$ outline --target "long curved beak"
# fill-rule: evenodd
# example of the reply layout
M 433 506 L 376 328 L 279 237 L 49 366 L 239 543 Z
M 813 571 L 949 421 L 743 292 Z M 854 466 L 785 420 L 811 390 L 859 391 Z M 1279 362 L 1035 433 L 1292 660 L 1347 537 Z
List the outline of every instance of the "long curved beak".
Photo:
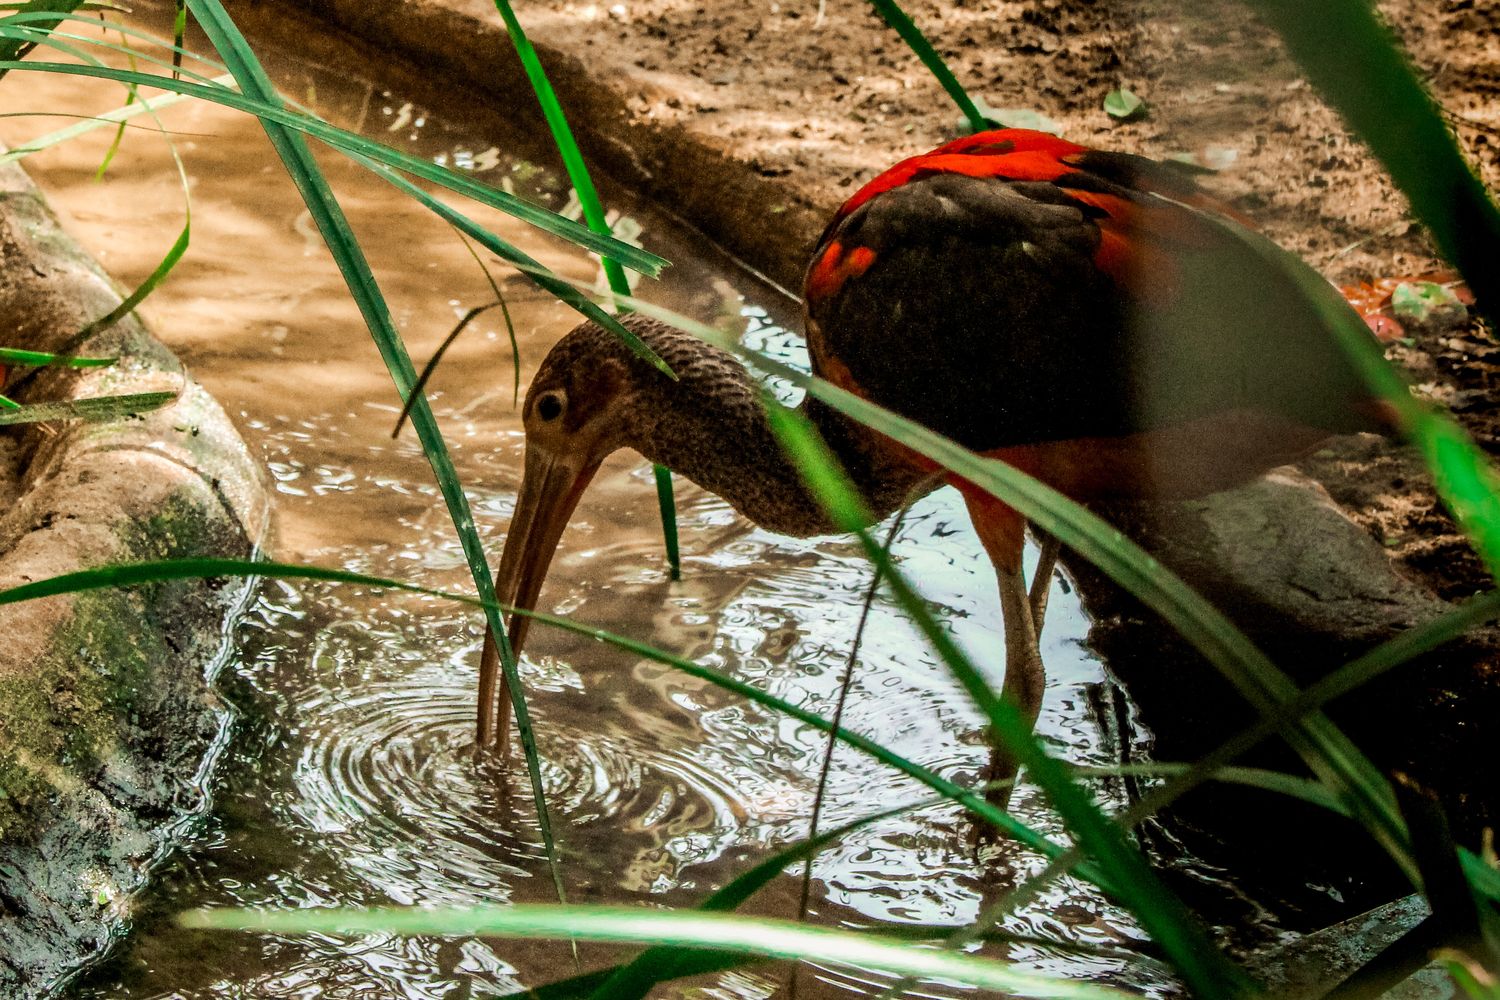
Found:
M 496 575 L 496 594 L 501 604 L 527 610 L 533 609 L 559 540 L 581 496 L 599 467 L 599 461 L 580 461 L 552 454 L 527 442 L 522 485 Z M 508 752 L 510 693 L 500 670 L 499 649 L 491 630 L 487 628 L 480 668 L 477 741 L 481 749 L 494 743 L 501 758 Z M 512 652 L 518 659 L 531 619 L 512 613 L 507 630 Z

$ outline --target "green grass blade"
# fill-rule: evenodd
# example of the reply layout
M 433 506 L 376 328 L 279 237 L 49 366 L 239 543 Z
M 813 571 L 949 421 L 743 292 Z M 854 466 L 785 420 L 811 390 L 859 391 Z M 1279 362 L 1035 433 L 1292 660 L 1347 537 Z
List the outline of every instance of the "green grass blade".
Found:
M 1413 397 L 1403 379 L 1384 358 L 1363 321 L 1349 307 L 1337 290 L 1299 259 L 1262 236 L 1223 222 L 1219 228 L 1228 236 L 1236 238 L 1295 281 L 1308 305 L 1318 312 L 1326 329 L 1335 337 L 1369 386 L 1397 410 L 1404 433 L 1417 445 L 1433 474 L 1439 491 L 1491 574 L 1500 580 L 1500 475 L 1456 421 Z
M 554 615 L 501 606 L 470 596 L 353 572 L 293 564 L 225 559 L 183 559 L 100 567 L 33 582 L 0 591 L 0 606 L 64 593 L 169 580 L 208 577 L 259 576 L 290 579 L 307 579 L 360 584 L 438 597 L 471 606 L 525 615 L 542 624 L 601 642 L 648 659 L 752 701 L 826 733 L 923 784 L 1051 859 L 1064 855 L 1065 849 L 992 805 L 978 795 L 858 734 L 834 729 L 827 719 L 743 682 L 640 641 Z M 1105 878 L 1089 865 L 1079 865 L 1079 874 L 1109 892 L 1113 891 Z
M 148 99 L 133 99 L 123 106 L 96 116 L 88 116 L 73 125 L 42 135 L 21 145 L 0 151 L 0 165 L 15 161 L 70 140 L 94 130 L 111 125 L 121 125 L 138 116 L 156 112 L 187 100 L 187 96 L 177 93 L 167 93 Z M 233 78 L 227 73 L 208 81 L 221 86 L 232 83 Z
M 653 473 L 670 579 L 675 581 L 681 579 L 681 564 L 676 509 L 671 472 L 665 466 L 653 464 Z
M 29 20 L 26 15 L 39 15 L 38 23 L 45 30 L 49 30 L 82 5 L 82 0 L 32 0 L 20 8 L 19 12 L 0 21 L 0 27 L 10 23 L 19 23 L 16 19 Z M 11 62 L 22 59 L 34 45 L 34 41 L 12 37 L 2 37 L 0 41 L 0 61 Z M 0 67 L 0 77 L 4 76 L 8 69 Z
M 1248 0 L 1274 26 L 1305 73 L 1383 163 L 1444 256 L 1458 268 L 1491 321 L 1500 319 L 1500 211 L 1470 168 L 1436 106 L 1369 0 L 1324 0 L 1313 7 L 1299 0 Z
M 173 24 L 172 69 L 174 79 L 180 79 L 182 67 L 183 47 L 185 38 L 188 13 L 186 0 L 175 0 L 175 10 Z
M 1009 700 L 998 697 L 979 671 L 930 612 L 927 605 L 867 529 L 871 515 L 838 460 L 803 415 L 781 406 L 768 396 L 764 400 L 771 428 L 814 494 L 840 528 L 855 534 L 896 598 L 988 720 L 992 731 L 1042 788 L 1079 841 L 1082 850 L 1093 857 L 1120 892 L 1122 900 L 1166 953 L 1193 992 L 1202 997 L 1242 997 L 1254 992 L 1249 979 L 1220 953 L 1184 906 L 1165 888 L 1120 828 L 1113 825 L 1063 765 L 1045 752 L 1018 708 Z
M 445 911 L 422 909 L 253 911 L 197 910 L 183 914 L 179 921 L 185 927 L 305 933 L 471 935 L 584 940 L 621 943 L 646 943 L 680 948 L 721 950 L 781 959 L 808 960 L 966 984 L 981 988 L 1063 1000 L 1122 1000 L 1128 995 L 1104 986 L 1066 981 L 1023 971 L 1000 961 L 876 938 L 854 931 L 800 925 L 786 921 L 727 914 L 612 906 L 550 906 L 522 905 Z
M 925 36 L 895 0 L 871 0 L 872 5 L 889 26 L 893 28 L 908 46 L 934 76 L 962 112 L 972 132 L 978 132 L 992 127 L 943 60 Z
M 25 13 L 0 21 L 0 37 L 13 38 L 28 45 L 46 45 L 64 50 L 59 40 L 65 40 L 94 48 L 102 48 L 121 55 L 128 54 L 128 40 L 135 40 L 151 50 L 166 49 L 177 61 L 186 56 L 205 67 L 221 71 L 226 68 L 221 63 L 174 46 L 170 40 L 121 22 L 113 22 L 109 28 L 127 38 L 127 44 L 114 43 L 99 35 L 62 30 L 60 26 L 49 26 L 52 15 Z M 148 51 L 135 50 L 134 54 L 142 62 L 165 69 L 173 69 L 173 61 L 159 58 Z M 63 17 L 64 22 L 76 22 L 76 27 L 99 28 L 99 22 L 91 17 L 73 14 Z M 179 68 L 179 75 L 201 84 L 208 84 L 211 77 Z
M 108 367 L 118 363 L 119 357 L 85 357 L 62 355 L 36 351 L 6 348 L 0 348 L 0 363 L 13 365 L 45 367 L 50 366 L 57 366 L 78 369 Z
M 88 324 L 69 338 L 65 344 L 65 350 L 70 350 L 86 341 L 92 336 L 107 329 L 134 310 L 164 281 L 184 255 L 190 245 L 191 233 L 190 183 L 181 159 L 160 121 L 157 109 L 160 102 L 142 102 L 133 110 L 131 104 L 120 110 L 118 119 L 123 129 L 123 121 L 132 114 L 150 114 L 166 140 L 178 175 L 184 198 L 184 226 L 162 259 L 144 281 L 109 312 Z M 96 124 L 88 121 L 63 132 L 84 130 Z M 127 84 L 130 96 L 137 97 L 134 84 Z M 79 57 L 92 62 L 92 56 L 78 52 Z M 127 47 L 127 56 L 133 57 Z
M 554 143 L 562 159 L 567 175 L 577 194 L 585 221 L 591 230 L 606 235 L 611 232 L 594 183 L 556 94 L 529 39 L 526 35 L 508 0 L 494 0 L 494 6 L 501 16 L 511 41 L 542 110 Z M 631 291 L 625 275 L 618 262 L 606 255 L 601 262 L 610 287 L 615 293 L 628 295 Z
M 126 125 L 122 120 L 116 127 L 112 140 L 95 173 L 95 181 L 101 181 L 105 176 L 110 166 L 122 145 L 126 130 Z M 135 58 L 135 54 L 130 48 L 128 37 L 122 34 L 122 47 L 126 50 L 129 68 L 133 70 L 138 69 Z M 127 108 L 140 100 L 135 87 L 127 87 Z M 101 23 L 105 20 L 101 14 Z
M 344 152 L 355 152 L 468 197 L 593 252 L 614 256 L 622 265 L 654 277 L 668 263 L 656 255 L 607 236 L 603 236 L 547 210 L 424 159 L 415 157 L 332 125 L 320 119 L 225 88 L 172 79 L 168 77 L 98 66 L 43 62 L 23 62 L 0 60 L 0 71 L 10 69 L 113 80 L 180 93 L 257 116 L 264 121 L 306 134 Z
M 592 178 L 559 100 L 533 47 L 508 0 L 493 0 L 540 105 L 553 140 L 578 199 L 586 225 L 599 234 L 609 234 L 611 230 Z M 657 464 L 653 468 L 670 578 L 680 580 L 681 570 L 675 504 L 670 471 Z M 605 255 L 600 261 L 610 288 L 617 294 L 630 295 L 631 289 L 627 277 L 618 262 Z
M 298 188 L 322 236 L 339 267 L 401 397 L 409 395 L 415 378 L 413 367 L 361 248 L 304 139 L 281 124 L 262 118 L 264 130 Z M 503 621 L 496 608 L 492 578 L 465 494 L 443 437 L 426 400 L 419 395 L 410 417 L 453 521 L 480 600 L 485 601 L 488 624 L 499 639 L 503 672 L 510 684 L 516 727 L 524 753 L 540 831 L 559 900 L 564 896 L 534 734 L 514 656 L 509 649 Z M 232 73 L 244 93 L 271 107 L 280 103 L 273 86 L 219 0 L 188 0 L 189 8 Z
M 130 68 L 122 72 L 139 72 L 137 61 L 165 68 L 171 63 L 151 55 L 133 50 L 128 45 L 128 38 L 144 39 L 149 45 L 168 44 L 147 33 L 131 29 L 119 24 L 110 26 L 127 39 L 126 43 L 116 43 L 96 34 L 82 34 L 75 31 L 64 31 L 61 26 L 49 26 L 52 17 L 27 14 L 0 21 L 0 39 L 11 39 L 32 48 L 45 47 L 69 54 L 92 66 L 98 67 L 105 65 L 91 54 L 92 50 L 100 49 L 129 58 L 131 63 Z M 92 29 L 99 25 L 94 19 L 69 17 L 64 20 L 78 20 Z M 208 77 L 193 73 L 187 74 L 200 83 L 207 83 Z M 128 81 L 121 81 L 130 87 L 135 85 Z
M 488 267 L 470 241 L 463 232 L 455 227 L 455 232 L 464 247 L 473 259 L 489 285 L 502 314 L 512 354 L 513 396 L 513 407 L 519 404 L 519 389 L 521 378 L 521 363 L 519 343 L 513 319 L 505 294 Z
M 95 397 L 76 400 L 19 405 L 12 409 L 0 409 L 0 426 L 60 420 L 106 421 L 162 408 L 177 399 L 177 393 L 164 391 Z
M 148 277 L 118 305 L 103 316 L 89 324 L 69 338 L 68 344 L 80 344 L 95 334 L 107 329 L 138 307 L 169 275 L 187 251 L 191 238 L 190 208 L 185 206 L 185 224 L 170 248 Z M 184 195 L 188 190 L 184 177 Z

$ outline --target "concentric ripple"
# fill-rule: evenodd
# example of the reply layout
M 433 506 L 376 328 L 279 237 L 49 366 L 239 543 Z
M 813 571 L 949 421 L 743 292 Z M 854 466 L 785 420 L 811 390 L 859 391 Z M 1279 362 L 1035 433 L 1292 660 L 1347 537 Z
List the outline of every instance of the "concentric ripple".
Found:
M 380 645 L 353 627 L 324 630 L 313 663 L 332 675 L 327 685 L 305 689 L 297 704 L 295 791 L 284 804 L 317 837 L 322 850 L 332 853 L 375 890 L 400 903 L 471 903 L 503 901 L 517 894 L 516 881 L 535 873 L 542 859 L 536 822 L 519 757 L 506 767 L 476 758 L 473 725 L 476 647 L 465 648 L 466 662 L 428 666 L 379 663 Z M 544 708 L 536 719 L 544 758 L 543 778 L 555 824 L 590 840 L 588 829 L 609 829 L 582 861 L 625 889 L 650 893 L 676 881 L 683 866 L 710 861 L 739 840 L 756 807 L 739 789 L 753 787 L 702 761 L 691 747 L 654 746 L 648 735 L 611 722 L 587 729 L 560 719 Z M 354 680 L 344 683 L 348 664 L 364 663 Z

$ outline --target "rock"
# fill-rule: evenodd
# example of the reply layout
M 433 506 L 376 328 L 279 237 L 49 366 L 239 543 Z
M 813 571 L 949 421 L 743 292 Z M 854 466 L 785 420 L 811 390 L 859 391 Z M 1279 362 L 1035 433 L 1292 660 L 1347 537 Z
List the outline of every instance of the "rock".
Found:
M 209 684 L 228 652 L 225 622 L 248 593 L 243 581 L 188 580 L 123 589 L 101 589 L 0 606 L 0 904 L 0 992 L 9 997 L 37 996 L 109 946 L 129 916 L 132 895 L 186 832 L 185 820 L 206 806 L 210 754 L 227 719 Z M 158 411 L 116 421 L 21 425 L 1 433 L 0 590 L 105 564 L 169 558 L 250 556 L 265 534 L 269 510 L 261 473 L 223 411 L 132 315 L 76 344 L 77 333 L 122 301 L 109 279 L 64 232 L 22 170 L 0 168 L 0 310 L 10 347 L 121 358 L 114 367 L 74 371 L 46 368 L 20 384 L 22 402 L 168 389 L 180 393 L 178 402 Z

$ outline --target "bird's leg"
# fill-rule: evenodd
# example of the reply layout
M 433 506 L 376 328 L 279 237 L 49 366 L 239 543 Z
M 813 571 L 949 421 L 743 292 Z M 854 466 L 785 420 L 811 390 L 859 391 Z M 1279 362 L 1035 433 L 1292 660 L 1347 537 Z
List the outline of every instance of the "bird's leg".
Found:
M 1060 549 L 1060 543 L 1056 537 L 1037 529 L 1033 524 L 1032 531 L 1039 544 L 1039 560 L 1029 588 L 1029 603 L 1034 630 L 1039 638 L 1042 631 L 1050 593 L 1052 580 Z
M 963 490 L 977 532 L 995 567 L 999 585 L 1005 642 L 1005 672 L 1002 695 L 1017 708 L 1028 726 L 1033 726 L 1040 710 L 1045 684 L 1045 673 L 1039 650 L 1037 631 L 1032 615 L 1032 600 L 1023 573 L 1024 521 L 1012 508 L 973 488 Z M 986 779 L 991 782 L 1014 781 L 1020 764 L 1015 755 L 992 734 L 992 756 Z M 987 792 L 988 800 L 1002 809 L 1008 805 L 1012 784 Z

